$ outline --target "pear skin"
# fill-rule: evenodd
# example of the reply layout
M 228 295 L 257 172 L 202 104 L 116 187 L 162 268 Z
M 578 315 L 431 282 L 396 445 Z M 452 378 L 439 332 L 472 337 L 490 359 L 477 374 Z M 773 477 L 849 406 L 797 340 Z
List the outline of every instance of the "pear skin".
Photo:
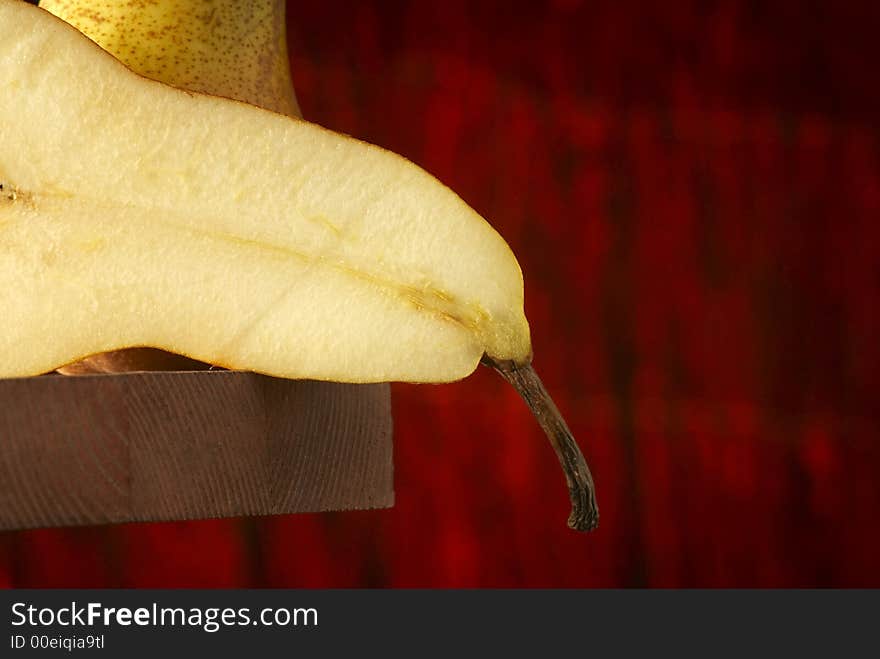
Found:
M 301 116 L 291 79 L 288 60 L 284 0 L 215 0 L 209 3 L 186 0 L 158 0 L 151 2 L 120 2 L 116 0 L 41 0 L 40 6 L 78 29 L 137 73 L 179 88 L 232 98 L 291 116 Z

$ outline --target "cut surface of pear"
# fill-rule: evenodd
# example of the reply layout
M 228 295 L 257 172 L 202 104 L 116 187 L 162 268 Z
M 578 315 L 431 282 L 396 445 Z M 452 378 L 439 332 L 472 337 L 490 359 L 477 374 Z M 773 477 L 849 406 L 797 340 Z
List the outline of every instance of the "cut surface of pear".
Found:
M 417 166 L 392 153 L 310 124 L 226 99 L 181 91 L 136 75 L 65 23 L 34 7 L 6 0 L 0 4 L 0 149 L 0 300 L 6 316 L 0 335 L 0 374 L 10 376 L 42 373 L 89 354 L 131 346 L 155 346 L 214 364 L 288 377 L 355 382 L 400 380 L 438 382 L 460 379 L 474 370 L 482 355 L 524 362 L 530 355 L 528 327 L 523 312 L 522 276 L 512 253 L 500 236 L 455 194 Z
M 231 98 L 291 116 L 301 116 L 292 83 L 288 60 L 284 0 L 214 0 L 209 3 L 198 0 L 158 0 L 148 3 L 119 2 L 115 0 L 41 0 L 39 6 L 72 25 L 135 72 L 178 88 Z M 207 368 L 207 364 L 158 349 L 141 347 L 124 349 L 92 355 L 57 369 L 62 374 L 121 372 L 136 370 L 199 370 Z

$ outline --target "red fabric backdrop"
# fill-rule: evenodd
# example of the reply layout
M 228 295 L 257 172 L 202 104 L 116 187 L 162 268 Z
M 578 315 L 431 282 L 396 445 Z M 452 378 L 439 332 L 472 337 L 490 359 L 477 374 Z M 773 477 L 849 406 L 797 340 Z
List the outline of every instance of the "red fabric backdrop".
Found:
M 464 383 L 442 386 L 395 385 L 397 506 L 381 511 L 0 534 L 0 586 L 880 586 L 878 387 L 880 383 L 880 170 L 877 3 L 720 2 L 443 2 L 302 0 L 289 7 L 294 80 L 307 118 L 401 152 L 454 188 L 505 235 L 522 263 L 538 368 L 591 461 L 599 490 L 603 524 L 594 535 L 578 535 L 566 529 L 567 496 L 554 455 L 516 395 L 485 368 Z

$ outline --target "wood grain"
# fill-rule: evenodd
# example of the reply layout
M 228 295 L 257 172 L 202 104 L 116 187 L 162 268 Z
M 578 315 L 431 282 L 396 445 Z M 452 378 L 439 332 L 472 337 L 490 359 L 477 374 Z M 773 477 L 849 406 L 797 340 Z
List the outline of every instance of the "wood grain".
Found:
M 277 379 L 245 372 L 204 371 L 200 372 L 144 372 L 108 375 L 59 376 L 0 380 L 0 529 L 103 524 L 136 521 L 171 520 L 388 507 L 393 504 L 392 431 L 388 385 L 354 385 Z

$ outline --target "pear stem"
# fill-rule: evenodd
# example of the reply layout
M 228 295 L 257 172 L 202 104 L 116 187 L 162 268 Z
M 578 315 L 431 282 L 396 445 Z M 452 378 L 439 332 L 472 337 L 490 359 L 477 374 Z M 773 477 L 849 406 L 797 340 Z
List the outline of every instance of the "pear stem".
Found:
M 485 355 L 482 360 L 483 364 L 492 368 L 514 387 L 526 403 L 549 440 L 555 451 L 566 477 L 572 507 L 567 526 L 578 531 L 590 531 L 598 527 L 599 515 L 593 479 L 588 466 L 570 430 L 531 364 L 518 364 L 512 361 L 499 361 Z

